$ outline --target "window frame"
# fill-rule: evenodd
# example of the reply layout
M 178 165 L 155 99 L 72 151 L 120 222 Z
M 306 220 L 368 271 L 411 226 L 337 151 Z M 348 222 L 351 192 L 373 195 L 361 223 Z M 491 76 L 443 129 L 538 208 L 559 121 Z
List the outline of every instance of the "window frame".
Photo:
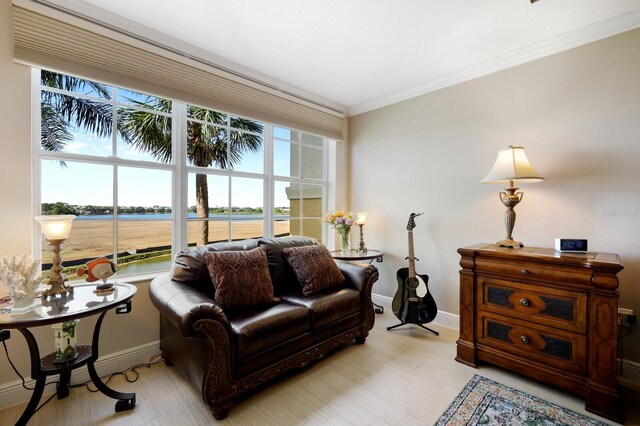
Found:
M 140 108 L 118 101 L 119 86 L 107 83 L 113 90 L 111 100 L 81 94 L 48 87 L 41 84 L 40 69 L 33 67 L 31 71 L 32 107 L 32 136 L 31 140 L 32 162 L 32 212 L 34 217 L 41 214 L 42 203 L 41 166 L 43 160 L 69 161 L 113 166 L 113 218 L 107 221 L 112 223 L 114 256 L 117 262 L 118 242 L 118 223 L 122 221 L 137 221 L 148 222 L 162 220 L 172 221 L 171 250 L 172 258 L 180 250 L 188 246 L 188 196 L 189 192 L 188 179 L 191 173 L 226 176 L 230 179 L 228 194 L 230 200 L 233 192 L 231 182 L 234 177 L 261 179 L 263 184 L 263 236 L 273 237 L 275 229 L 274 215 L 275 203 L 275 182 L 287 182 L 299 184 L 301 189 L 305 183 L 322 186 L 322 211 L 335 206 L 335 200 L 330 201 L 328 196 L 336 194 L 335 183 L 336 176 L 330 176 L 331 172 L 336 170 L 336 162 L 329 153 L 335 154 L 338 150 L 330 145 L 343 142 L 316 135 L 324 140 L 321 148 L 297 140 L 298 149 L 299 173 L 301 166 L 302 147 L 306 146 L 321 150 L 323 155 L 322 179 L 274 175 L 275 128 L 283 128 L 294 132 L 309 133 L 281 125 L 256 120 L 263 124 L 263 173 L 239 171 L 212 167 L 205 168 L 190 165 L 187 156 L 187 124 L 189 120 L 202 121 L 188 117 L 188 105 L 171 99 L 172 105 L 171 113 L 152 112 L 172 116 L 172 161 L 168 163 L 134 160 L 117 157 L 117 134 L 115 130 L 118 108 Z M 48 90 L 111 104 L 113 108 L 112 154 L 108 156 L 101 157 L 84 154 L 46 151 L 41 148 L 41 90 Z M 129 167 L 143 169 L 165 170 L 171 173 L 171 198 L 172 219 L 139 218 L 135 219 L 118 218 L 117 210 L 118 202 L 118 167 Z M 41 258 L 42 248 L 40 225 L 34 219 L 32 229 L 32 253 L 35 258 Z M 235 114 L 218 111 L 227 115 L 226 125 L 219 125 L 229 132 L 233 130 L 230 123 Z M 327 241 L 327 228 L 323 225 L 321 239 L 332 249 L 333 241 Z M 227 223 L 229 231 L 228 238 L 232 238 L 232 222 L 230 211 Z M 301 208 L 300 219 L 311 219 L 304 216 Z M 144 94 L 140 90 L 123 88 Z M 123 276 L 128 278 L 138 276 L 133 274 Z

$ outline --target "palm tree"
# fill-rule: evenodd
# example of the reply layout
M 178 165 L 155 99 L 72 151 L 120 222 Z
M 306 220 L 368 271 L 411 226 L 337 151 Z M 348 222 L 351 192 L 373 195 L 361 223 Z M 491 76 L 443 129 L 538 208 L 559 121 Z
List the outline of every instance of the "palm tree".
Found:
M 111 136 L 113 115 L 109 104 L 44 90 L 41 97 L 41 147 L 49 151 L 62 151 L 66 143 L 73 139 L 71 130 L 74 126 L 86 129 L 100 137 Z M 263 126 L 251 120 L 231 117 L 232 128 L 247 132 L 231 131 L 189 120 L 187 126 L 187 153 L 189 161 L 195 166 L 206 167 L 232 168 L 241 161 L 243 153 L 247 151 L 255 152 L 261 148 Z M 142 110 L 122 109 L 117 113 L 119 117 L 117 131 L 124 140 L 140 150 L 150 154 L 162 162 L 170 162 L 172 158 L 171 121 L 169 117 Z M 85 87 L 91 89 L 99 96 L 107 100 L 111 100 L 111 94 L 106 85 L 50 71 L 41 70 L 41 83 L 51 88 L 72 91 Z M 209 210 L 207 174 L 196 174 L 196 212 L 198 218 L 207 218 Z M 201 121 L 221 125 L 226 124 L 226 116 L 221 113 L 193 106 L 188 106 L 188 117 Z M 129 100 L 138 107 L 164 112 L 171 112 L 171 101 L 158 98 L 149 98 L 145 101 Z M 197 245 L 205 245 L 208 241 L 208 221 L 204 220 L 198 224 Z
M 103 103 L 52 91 L 43 90 L 41 97 L 41 147 L 48 151 L 62 151 L 68 141 L 73 139 L 71 128 L 75 126 L 86 129 L 101 137 L 111 135 L 112 127 L 112 114 L 110 105 Z M 41 70 L 41 82 L 43 86 L 69 91 L 74 91 L 84 87 L 91 89 L 98 95 L 108 100 L 112 98 L 106 85 L 50 71 Z
M 231 127 L 241 131 L 229 131 L 220 127 L 190 120 L 187 121 L 187 157 L 192 166 L 203 167 L 215 166 L 224 169 L 231 169 L 241 161 L 244 152 L 256 152 L 262 145 L 263 125 L 251 120 L 233 117 L 231 121 Z M 136 109 L 123 109 L 119 114 L 118 128 L 124 139 L 142 152 L 148 153 L 163 162 L 170 162 L 172 157 L 171 130 L 171 119 L 166 116 Z M 207 174 L 197 173 L 196 178 L 196 217 L 204 219 L 209 216 L 209 204 Z M 226 126 L 227 115 L 199 107 L 188 106 L 187 114 L 190 118 L 204 122 Z M 145 101 L 129 100 L 135 105 L 142 108 L 165 112 L 171 112 L 171 102 L 164 99 L 150 98 Z M 208 243 L 209 224 L 207 220 L 198 221 L 196 244 L 203 245 Z

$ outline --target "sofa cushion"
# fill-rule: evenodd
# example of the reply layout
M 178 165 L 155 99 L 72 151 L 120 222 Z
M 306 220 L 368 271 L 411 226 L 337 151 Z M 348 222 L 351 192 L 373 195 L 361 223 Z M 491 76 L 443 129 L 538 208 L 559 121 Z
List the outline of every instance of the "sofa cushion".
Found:
M 291 266 L 296 276 L 303 287 L 302 291 L 305 296 L 314 294 L 326 289 L 344 285 L 345 279 L 336 264 L 327 248 L 322 245 L 316 245 L 312 246 L 294 247 L 283 249 L 286 259 Z
M 284 256 L 283 249 L 289 247 L 298 247 L 318 244 L 315 239 L 304 237 L 288 237 L 284 238 L 260 238 L 257 245 L 266 249 L 269 269 L 274 287 L 274 292 L 277 297 L 282 294 L 298 292 L 301 288 L 301 285 L 291 267 Z
M 310 331 L 308 310 L 303 306 L 283 303 L 270 307 L 241 310 L 228 315 L 229 320 L 236 343 L 239 358 L 243 358 Z
M 279 299 L 273 297 L 273 288 L 267 264 L 266 252 L 261 247 L 246 251 L 213 251 L 205 253 L 204 257 L 215 291 L 215 302 L 228 312 L 241 308 L 278 303 Z
M 309 296 L 305 296 L 301 293 L 281 296 L 283 301 L 289 303 L 306 307 L 309 311 L 310 322 L 313 329 L 317 329 L 337 321 L 350 315 L 359 312 L 361 307 L 360 302 L 360 295 L 358 291 L 352 289 L 344 288 L 337 291 L 325 291 Z
M 175 281 L 187 284 L 206 295 L 212 299 L 214 298 L 214 288 L 206 265 L 203 257 L 205 253 L 213 251 L 228 251 L 249 250 L 258 247 L 258 241 L 254 239 L 232 242 L 221 242 L 203 246 L 189 247 L 178 252 L 174 263 L 170 272 L 170 278 Z

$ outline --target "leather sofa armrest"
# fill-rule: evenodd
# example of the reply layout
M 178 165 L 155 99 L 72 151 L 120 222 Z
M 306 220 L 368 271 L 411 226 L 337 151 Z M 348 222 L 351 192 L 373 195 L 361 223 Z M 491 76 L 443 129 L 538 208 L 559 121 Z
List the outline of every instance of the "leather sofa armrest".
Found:
M 230 336 L 231 332 L 230 323 L 222 308 L 207 296 L 186 284 L 171 280 L 168 274 L 157 277 L 152 281 L 149 288 L 149 295 L 153 304 L 170 322 L 180 329 L 184 337 L 203 337 L 202 333 L 195 331 L 193 327 L 196 321 L 205 319 L 219 322 Z
M 378 271 L 376 267 L 369 264 L 357 263 L 345 261 L 338 262 L 338 266 L 346 280 L 345 286 L 355 289 L 362 294 L 369 292 L 370 294 L 374 282 L 378 280 Z

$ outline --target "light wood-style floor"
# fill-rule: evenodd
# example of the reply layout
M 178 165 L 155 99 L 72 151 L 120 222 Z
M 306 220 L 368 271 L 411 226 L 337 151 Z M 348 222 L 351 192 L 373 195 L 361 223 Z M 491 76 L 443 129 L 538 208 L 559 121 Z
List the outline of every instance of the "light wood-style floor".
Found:
M 242 400 L 221 424 L 230 425 L 430 425 L 438 418 L 474 374 L 479 374 L 587 415 L 581 399 L 493 367 L 485 366 L 475 369 L 454 362 L 457 331 L 433 325 L 442 334 L 435 336 L 414 326 L 387 331 L 385 327 L 398 323 L 392 313 L 385 309 L 385 313 L 376 317 L 376 324 L 365 345 L 349 345 L 319 362 L 260 388 Z M 138 382 L 128 383 L 118 375 L 108 384 L 118 391 L 137 392 L 137 405 L 132 411 L 114 413 L 114 401 L 99 393 L 91 393 L 83 388 L 72 389 L 69 397 L 62 400 L 53 399 L 31 418 L 30 425 L 205 425 L 217 423 L 194 389 L 172 368 L 161 364 L 148 368 L 141 368 Z M 23 404 L 0 411 L 0 425 L 13 425 L 27 404 Z M 626 409 L 627 424 L 640 425 L 640 407 L 628 403 Z

